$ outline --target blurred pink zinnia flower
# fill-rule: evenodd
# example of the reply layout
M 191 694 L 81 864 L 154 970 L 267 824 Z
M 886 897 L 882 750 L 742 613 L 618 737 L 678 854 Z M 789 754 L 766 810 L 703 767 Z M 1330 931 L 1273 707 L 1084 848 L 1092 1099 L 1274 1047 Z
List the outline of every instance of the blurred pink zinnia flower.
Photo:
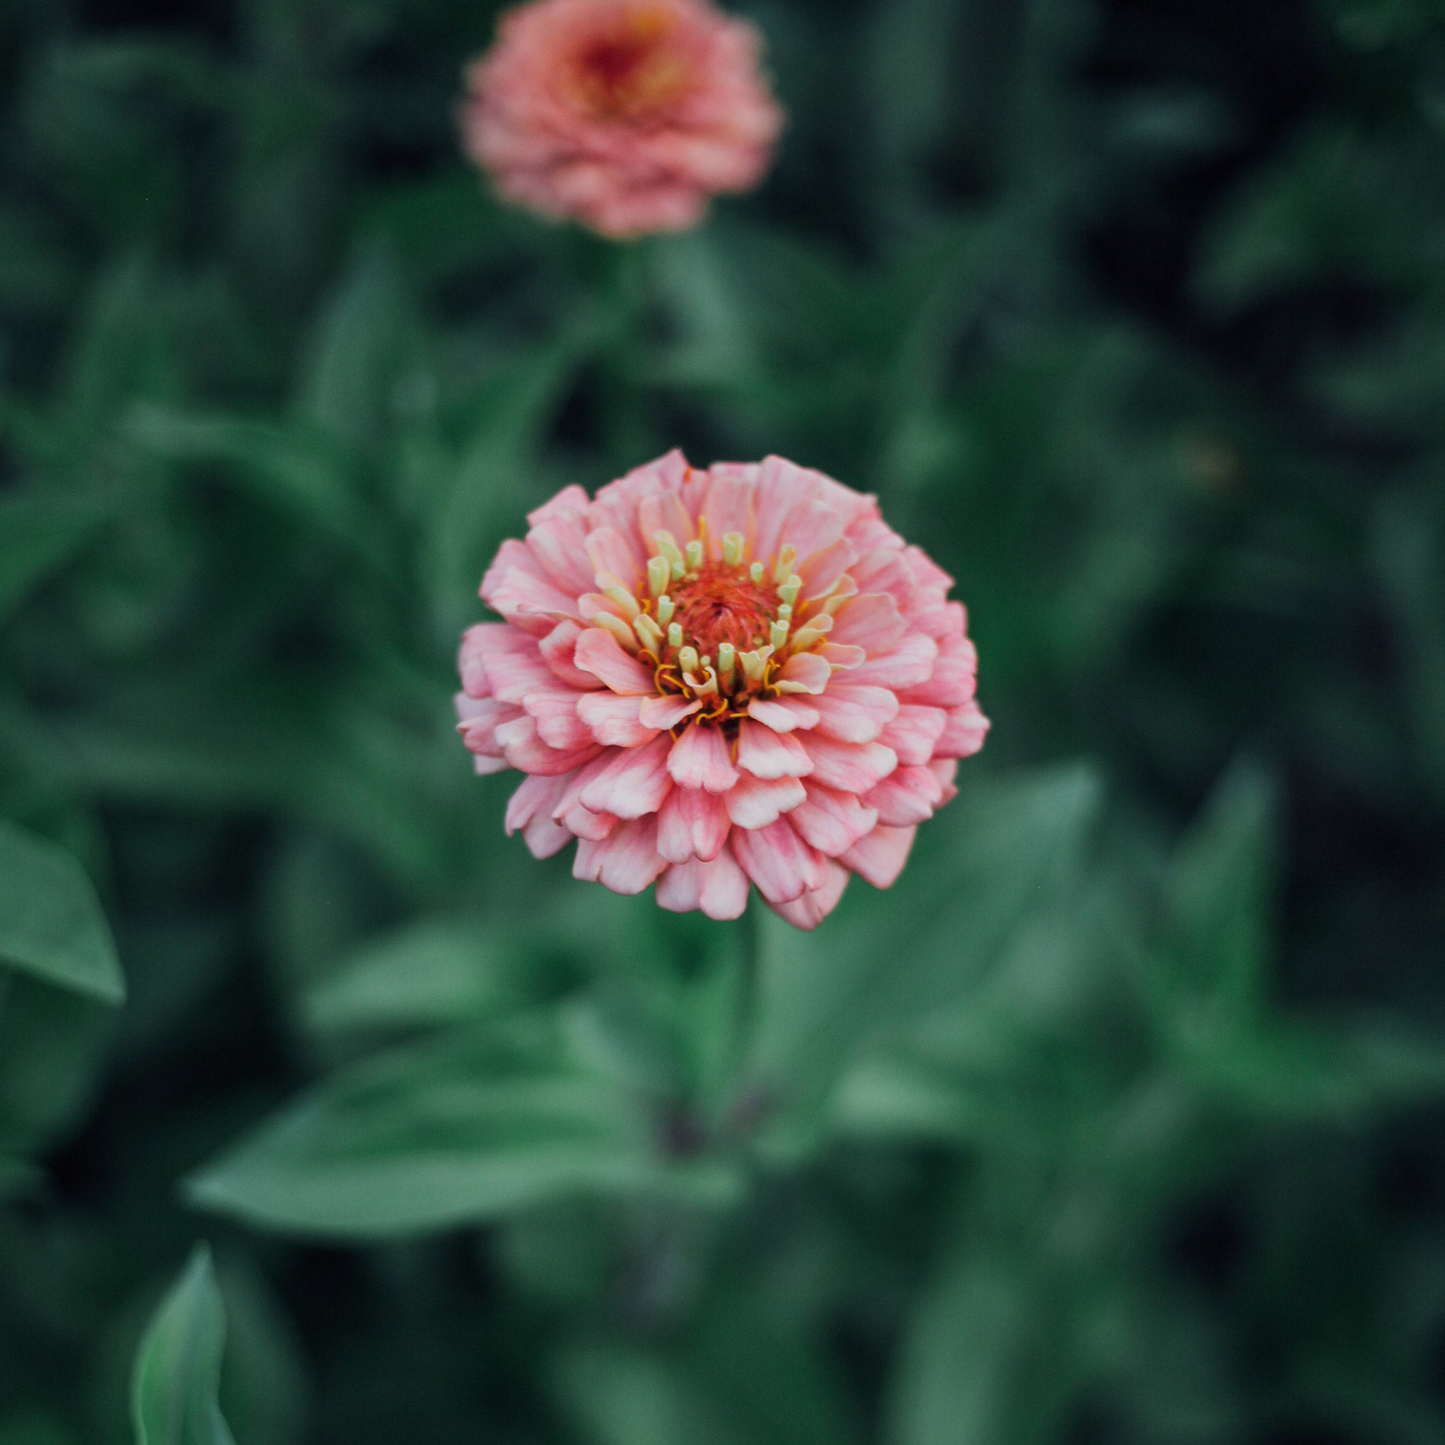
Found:
M 540 859 L 579 839 L 573 874 L 630 895 L 656 881 L 660 906 L 730 920 L 744 912 L 750 880 L 781 917 L 811 929 L 836 905 L 852 872 L 885 889 L 902 870 L 918 824 L 955 795 L 956 760 L 979 751 L 989 724 L 974 701 L 976 658 L 962 604 L 946 600 L 951 578 L 884 524 L 874 499 L 779 458 L 694 470 L 677 451 L 601 489 L 594 500 L 572 485 L 530 515 L 527 539 L 505 541 L 481 585 L 481 597 L 506 621 L 470 628 L 461 647 L 460 730 L 481 774 L 513 767 L 529 774 L 510 800 L 506 821 Z
M 765 172 L 783 118 L 759 71 L 757 32 L 744 21 L 725 16 L 703 0 L 535 0 L 503 15 L 496 45 L 470 67 L 462 120 L 467 153 L 493 175 L 502 197 L 556 219 L 575 219 L 614 239 L 689 228 L 701 219 L 711 194 L 751 189 Z

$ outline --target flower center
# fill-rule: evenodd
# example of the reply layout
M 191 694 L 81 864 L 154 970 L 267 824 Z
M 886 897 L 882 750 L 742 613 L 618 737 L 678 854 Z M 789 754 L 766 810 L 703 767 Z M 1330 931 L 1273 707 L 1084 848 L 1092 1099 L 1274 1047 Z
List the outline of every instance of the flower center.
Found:
M 611 26 L 590 36 L 577 51 L 574 62 L 573 86 L 583 106 L 596 117 L 613 120 L 635 120 L 656 112 L 673 100 L 686 87 L 687 71 L 675 47 L 668 44 L 678 22 L 666 7 L 643 4 L 627 6 Z
M 752 580 L 744 569 L 718 562 L 705 564 L 697 573 L 673 585 L 670 594 L 675 606 L 674 620 L 682 627 L 685 638 L 702 654 L 714 655 L 721 643 L 730 643 L 738 652 L 765 646 L 781 600 L 776 591 Z

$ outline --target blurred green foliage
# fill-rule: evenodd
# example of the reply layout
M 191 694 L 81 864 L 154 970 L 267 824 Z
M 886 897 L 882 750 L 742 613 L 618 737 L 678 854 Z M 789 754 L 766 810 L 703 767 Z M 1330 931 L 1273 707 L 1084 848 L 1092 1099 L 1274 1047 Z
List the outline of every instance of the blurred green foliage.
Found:
M 496 7 L 454 0 L 0 0 L 0 1445 L 492 1441 L 507 1445 L 1037 1445 L 1445 1441 L 1445 10 L 1434 0 L 757 0 L 790 125 L 774 177 L 691 235 L 618 248 L 498 208 L 457 156 L 452 116 L 461 65 L 490 39 Z M 698 462 L 779 452 L 868 491 L 960 580 L 995 731 L 891 893 L 856 887 L 815 935 L 761 917 L 724 927 L 584 886 L 500 834 L 508 778 L 475 780 L 451 725 L 455 646 L 489 555 L 559 485 L 600 483 L 678 443 Z

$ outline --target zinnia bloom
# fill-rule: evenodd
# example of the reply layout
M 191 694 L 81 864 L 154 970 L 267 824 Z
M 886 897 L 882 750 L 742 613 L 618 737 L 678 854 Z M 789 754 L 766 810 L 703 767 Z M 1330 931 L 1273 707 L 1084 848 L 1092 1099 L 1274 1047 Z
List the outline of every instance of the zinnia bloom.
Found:
M 783 118 L 760 73 L 758 33 L 747 22 L 724 16 L 704 0 L 537 0 L 504 14 L 495 46 L 470 67 L 462 119 L 466 152 L 492 175 L 503 198 L 556 219 L 575 219 L 612 238 L 686 229 L 698 223 L 712 194 L 748 190 L 764 175 Z
M 950 577 L 884 524 L 874 499 L 779 458 L 694 470 L 677 451 L 601 489 L 594 500 L 572 485 L 530 515 L 526 541 L 506 540 L 482 582 L 481 596 L 505 621 L 471 627 L 461 646 L 460 730 L 481 774 L 516 768 L 529 775 L 511 798 L 505 822 L 542 859 L 578 838 L 574 875 L 632 895 L 656 882 L 660 906 L 730 920 L 745 910 L 750 880 L 773 909 L 799 928 L 814 928 L 837 903 L 852 873 L 883 889 L 900 875 L 918 825 L 953 796 L 957 760 L 979 750 L 989 725 L 974 701 L 976 657 L 961 604 L 947 600 Z

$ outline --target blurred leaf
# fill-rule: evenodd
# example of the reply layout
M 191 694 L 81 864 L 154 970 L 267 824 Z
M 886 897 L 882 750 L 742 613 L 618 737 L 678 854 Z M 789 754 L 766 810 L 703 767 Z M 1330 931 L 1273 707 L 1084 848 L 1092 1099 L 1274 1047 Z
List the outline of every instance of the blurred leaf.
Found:
M 574 1022 L 563 1014 L 518 1018 L 383 1055 L 347 1070 L 299 1101 L 188 1182 L 195 1202 L 267 1227 L 336 1238 L 402 1234 L 491 1219 L 528 1205 L 581 1192 L 626 1193 L 672 1188 L 707 1198 L 728 1196 L 733 1182 L 714 1166 L 670 1167 L 654 1151 L 656 1123 L 576 1045 Z
M 126 989 L 111 935 L 90 881 L 70 853 L 0 820 L 0 961 L 45 981 L 112 1005 L 124 1002 Z
M 132 1406 L 137 1445 L 234 1445 L 233 1437 L 220 1413 L 218 1393 L 225 1336 L 225 1314 L 212 1271 L 209 1250 L 201 1246 L 155 1316 L 140 1346 L 132 1382 Z
M 0 623 L 22 601 L 26 593 L 75 554 L 107 522 L 116 517 L 118 509 L 113 503 L 103 503 L 94 497 L 47 494 L 0 497 Z

